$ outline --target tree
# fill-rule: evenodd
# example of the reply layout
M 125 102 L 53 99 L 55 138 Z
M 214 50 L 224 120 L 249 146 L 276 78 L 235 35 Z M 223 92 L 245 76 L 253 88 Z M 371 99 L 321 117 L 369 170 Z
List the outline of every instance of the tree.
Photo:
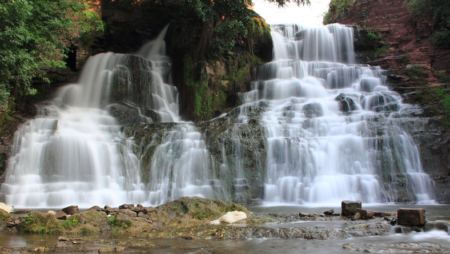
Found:
M 8 100 L 13 100 L 27 94 L 32 94 L 37 92 L 31 88 L 31 81 L 35 78 L 42 78 L 47 81 L 45 77 L 46 71 L 53 68 L 65 68 L 64 60 L 67 46 L 82 35 L 93 30 L 101 29 L 102 25 L 98 24 L 99 17 L 89 13 L 88 6 L 84 0 L 0 0 L 0 105 L 3 113 L 7 108 Z

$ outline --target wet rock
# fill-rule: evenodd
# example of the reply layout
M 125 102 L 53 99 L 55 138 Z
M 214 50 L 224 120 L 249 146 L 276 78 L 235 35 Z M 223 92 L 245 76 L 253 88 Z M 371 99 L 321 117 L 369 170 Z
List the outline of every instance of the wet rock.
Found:
M 374 217 L 374 213 L 375 212 L 366 210 L 360 209 L 358 209 L 357 212 L 361 215 L 361 219 L 371 219 Z
M 334 209 L 329 209 L 331 210 L 324 211 L 324 214 L 329 216 L 333 215 L 334 211 Z
M 361 209 L 362 205 L 361 206 L 361 201 L 351 201 L 345 200 L 347 201 L 342 201 L 341 206 L 341 212 L 342 216 L 350 216 L 355 215 L 358 209 Z
M 391 220 L 390 218 L 390 223 L 392 226 L 396 225 L 398 221 L 397 218 L 392 218 Z M 389 220 L 388 217 L 387 219 Z
M 79 209 L 78 206 L 69 206 L 67 207 L 62 209 L 63 212 L 69 215 L 73 215 L 77 213 L 79 213 Z
M 430 221 L 425 223 L 424 227 L 424 231 L 426 232 L 434 230 L 438 230 L 446 232 L 448 232 L 448 227 L 449 223 L 446 221 L 439 220 L 437 221 Z
M 419 209 L 401 208 L 403 209 L 398 209 L 397 213 L 398 219 L 398 223 L 399 225 L 410 226 L 421 226 L 425 224 L 425 210 L 421 208 Z
M 304 105 L 303 110 L 306 117 L 310 118 L 323 116 L 323 111 L 322 106 L 318 103 L 312 103 Z
M 68 217 L 66 213 L 61 210 L 59 211 L 55 214 L 55 217 L 59 220 L 67 220 Z
M 383 212 L 374 212 L 374 217 L 385 217 L 385 213 Z
M 117 119 L 118 123 L 121 125 L 138 124 L 142 122 L 144 122 L 143 121 L 139 113 L 139 109 L 138 108 L 127 105 L 115 103 L 108 106 L 108 111 L 111 115 L 112 116 Z
M 357 220 L 361 219 L 362 215 L 361 217 L 361 214 L 358 212 L 357 211 L 353 217 L 353 220 Z
M 345 113 L 349 113 L 354 110 L 356 110 L 356 104 L 353 99 L 347 96 L 343 93 L 341 93 L 334 99 L 339 102 L 339 106 L 341 111 Z
M 130 209 L 131 210 L 135 207 L 134 204 L 122 204 L 124 205 L 120 205 L 119 208 L 120 209 Z

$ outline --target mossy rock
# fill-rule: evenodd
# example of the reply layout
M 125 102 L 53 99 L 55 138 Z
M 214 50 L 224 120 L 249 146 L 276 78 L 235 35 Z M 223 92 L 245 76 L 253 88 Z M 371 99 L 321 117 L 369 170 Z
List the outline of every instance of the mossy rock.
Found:
M 78 234 L 94 234 L 103 232 L 108 231 L 111 229 L 108 223 L 108 218 L 105 212 L 101 211 L 92 210 L 89 210 L 76 214 L 72 216 L 66 221 L 60 221 L 63 226 L 66 230 L 67 233 Z
M 212 200 L 195 197 L 183 197 L 169 202 L 156 208 L 156 210 L 148 215 L 153 221 L 157 221 L 162 223 L 166 226 L 191 226 L 208 224 L 212 220 L 217 219 L 229 211 L 240 211 L 245 212 L 249 217 L 250 213 L 246 208 L 230 201 L 226 202 L 216 200 Z
M 8 219 L 10 215 L 9 214 L 9 213 L 1 209 L 0 210 L 0 229 L 3 229 L 5 227 L 7 219 Z
M 33 211 L 27 215 L 25 220 L 20 223 L 17 227 L 19 231 L 24 232 L 30 233 L 49 234 L 59 234 L 64 232 L 65 230 L 61 223 L 56 219 L 54 215 Z

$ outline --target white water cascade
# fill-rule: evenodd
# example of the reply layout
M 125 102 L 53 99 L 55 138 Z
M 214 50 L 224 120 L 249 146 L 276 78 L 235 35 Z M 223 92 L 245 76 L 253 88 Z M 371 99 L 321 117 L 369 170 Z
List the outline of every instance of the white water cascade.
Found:
M 266 131 L 267 145 L 266 174 L 263 200 L 268 204 L 285 203 L 317 205 L 338 203 L 342 200 L 361 200 L 366 203 L 398 202 L 395 185 L 402 183 L 404 191 L 414 193 L 413 199 L 417 202 L 433 202 L 432 180 L 422 171 L 418 149 L 398 120 L 404 112 L 411 110 L 411 106 L 402 103 L 400 95 L 388 89 L 383 80 L 384 74 L 380 68 L 354 64 L 353 37 L 353 29 L 336 24 L 318 28 L 303 29 L 295 25 L 280 25 L 272 26 L 272 36 L 274 44 L 274 60 L 258 69 L 258 80 L 252 83 L 253 90 L 244 95 L 244 103 L 241 107 L 239 121 L 247 121 L 246 112 L 256 106 L 265 108 L 260 120 Z
M 84 207 L 109 204 L 115 206 L 126 203 L 160 204 L 174 198 L 189 195 L 203 196 L 212 198 L 209 182 L 205 183 L 208 175 L 207 152 L 199 133 L 188 123 L 180 123 L 178 129 L 170 131 L 157 149 L 152 168 L 141 169 L 140 160 L 133 152 L 134 143 L 120 132 L 119 122 L 110 114 L 128 117 L 137 123 L 168 122 L 179 122 L 177 89 L 170 84 L 170 62 L 165 53 L 164 37 L 167 26 L 156 39 L 143 47 L 138 56 L 108 53 L 91 57 L 85 65 L 78 83 L 62 87 L 53 100 L 38 106 L 39 113 L 37 117 L 21 126 L 15 137 L 12 156 L 9 161 L 6 179 L 1 188 L 1 192 L 7 204 L 19 207 L 60 207 L 74 204 Z M 141 181 L 141 171 L 150 171 L 151 181 L 147 184 Z

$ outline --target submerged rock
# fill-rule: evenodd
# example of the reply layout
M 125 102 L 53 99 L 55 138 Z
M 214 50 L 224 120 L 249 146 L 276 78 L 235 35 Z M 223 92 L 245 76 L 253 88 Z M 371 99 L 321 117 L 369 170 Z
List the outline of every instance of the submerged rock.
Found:
M 438 230 L 446 232 L 448 232 L 448 227 L 449 223 L 446 221 L 440 220 L 436 220 L 438 221 L 430 221 L 425 223 L 424 227 L 424 231 L 426 232 L 434 230 Z

